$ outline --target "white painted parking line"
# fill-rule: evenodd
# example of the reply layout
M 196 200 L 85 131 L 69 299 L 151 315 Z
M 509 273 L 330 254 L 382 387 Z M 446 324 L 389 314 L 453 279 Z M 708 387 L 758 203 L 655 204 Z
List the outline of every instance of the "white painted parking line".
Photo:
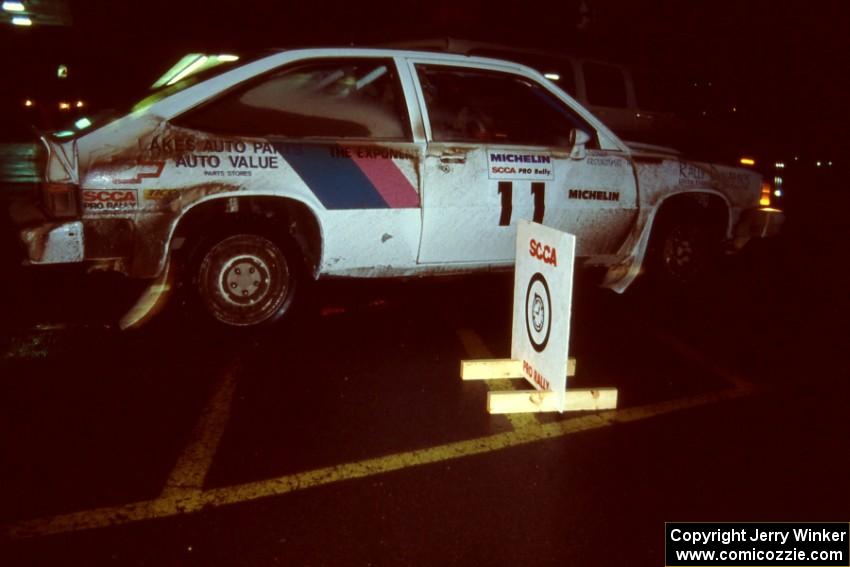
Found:
M 302 472 L 262 481 L 204 491 L 175 492 L 153 500 L 25 521 L 1 528 L 0 536 L 4 539 L 16 539 L 122 525 L 139 521 L 170 517 L 271 497 L 343 481 L 368 477 L 412 467 L 447 461 L 547 440 L 555 439 L 620 423 L 628 423 L 701 406 L 739 398 L 753 393 L 756 389 L 749 387 L 735 388 L 632 408 L 607 411 L 558 421 L 543 425 L 521 427 L 508 432 L 448 444 Z
M 232 402 L 237 380 L 239 361 L 235 360 L 220 376 L 214 387 L 208 403 L 203 410 L 186 448 L 179 458 L 167 480 L 160 498 L 185 497 L 194 492 L 200 492 L 229 419 Z

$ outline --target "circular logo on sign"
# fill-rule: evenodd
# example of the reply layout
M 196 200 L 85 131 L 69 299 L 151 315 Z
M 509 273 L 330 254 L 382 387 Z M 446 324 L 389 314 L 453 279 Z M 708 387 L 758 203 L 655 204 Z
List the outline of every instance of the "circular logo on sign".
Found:
M 538 352 L 542 352 L 548 343 L 551 327 L 551 299 L 548 285 L 543 275 L 538 272 L 531 277 L 526 296 L 526 327 L 529 339 L 534 349 Z

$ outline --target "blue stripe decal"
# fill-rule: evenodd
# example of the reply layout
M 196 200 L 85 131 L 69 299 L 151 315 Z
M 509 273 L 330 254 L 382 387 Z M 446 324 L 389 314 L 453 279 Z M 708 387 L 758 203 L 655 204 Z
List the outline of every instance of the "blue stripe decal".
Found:
M 383 209 L 389 206 L 368 178 L 351 158 L 332 153 L 333 146 L 305 144 L 296 146 L 289 144 L 274 144 L 276 150 L 296 172 L 321 202 L 326 209 Z

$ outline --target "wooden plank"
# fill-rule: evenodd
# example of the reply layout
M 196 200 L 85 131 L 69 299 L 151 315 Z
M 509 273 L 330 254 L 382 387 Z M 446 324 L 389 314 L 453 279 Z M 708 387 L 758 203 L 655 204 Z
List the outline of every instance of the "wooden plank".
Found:
M 522 361 L 509 359 L 481 359 L 479 360 L 467 360 L 461 361 L 461 378 L 464 380 L 480 380 L 513 378 L 523 378 L 522 367 Z M 566 371 L 569 378 L 576 375 L 576 358 L 569 358 Z
M 488 412 L 492 414 L 519 413 L 554 412 L 558 410 L 556 406 L 557 399 L 556 392 L 528 390 L 526 391 L 494 391 L 488 392 Z M 569 389 L 566 393 L 565 411 L 595 411 L 616 408 L 618 392 L 616 388 L 597 388 L 593 389 Z

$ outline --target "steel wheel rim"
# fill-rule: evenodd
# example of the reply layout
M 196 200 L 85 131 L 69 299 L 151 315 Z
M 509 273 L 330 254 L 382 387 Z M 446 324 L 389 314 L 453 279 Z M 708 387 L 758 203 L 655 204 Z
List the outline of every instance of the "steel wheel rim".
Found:
M 664 243 L 663 253 L 662 258 L 668 272 L 674 276 L 683 279 L 687 279 L 695 274 L 697 262 L 697 247 L 694 241 L 694 236 L 693 231 L 686 230 L 682 227 L 676 227 L 669 234 Z
M 199 270 L 200 292 L 205 304 L 214 317 L 224 323 L 237 326 L 249 326 L 261 323 L 276 315 L 291 294 L 294 282 L 289 264 L 280 248 L 271 241 L 261 236 L 245 234 L 231 236 L 217 243 L 206 254 Z

